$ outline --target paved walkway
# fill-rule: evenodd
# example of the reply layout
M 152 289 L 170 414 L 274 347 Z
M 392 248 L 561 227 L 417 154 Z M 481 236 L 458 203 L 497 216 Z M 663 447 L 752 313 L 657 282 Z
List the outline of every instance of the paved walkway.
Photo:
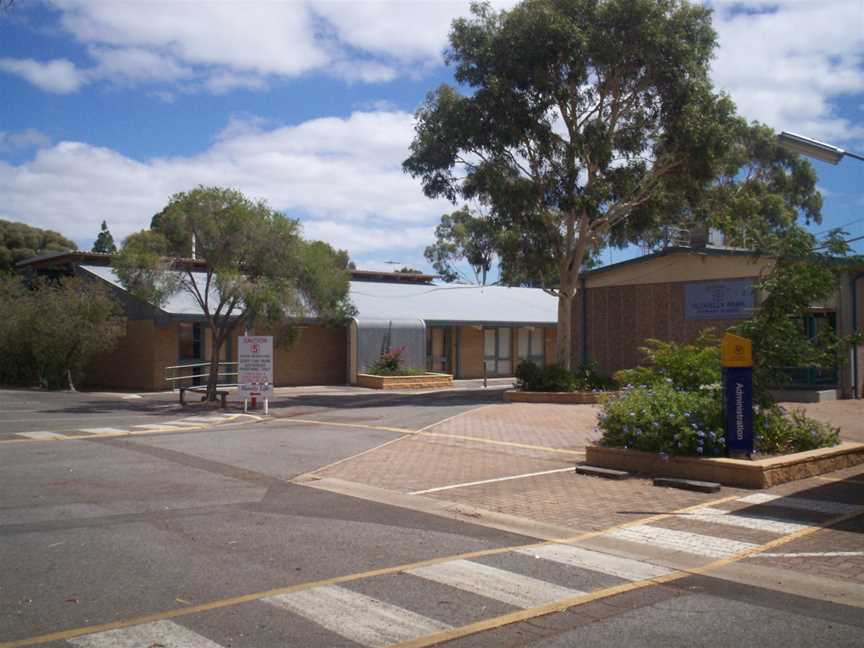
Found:
M 533 521 L 575 533 L 600 531 L 641 518 L 710 502 L 718 496 L 654 487 L 650 479 L 635 477 L 618 482 L 574 474 L 572 467 L 584 459 L 584 447 L 596 439 L 595 425 L 598 406 L 585 405 L 499 404 L 484 406 L 409 435 L 367 453 L 317 472 L 316 477 L 330 478 L 372 486 L 397 493 L 452 503 L 482 512 L 486 511 Z M 770 556 L 758 559 L 766 564 L 853 580 L 864 579 L 864 555 L 849 555 L 845 548 L 854 547 L 863 552 L 859 521 L 849 523 L 853 528 L 824 530 L 802 541 L 802 551 L 828 546 L 843 555 L 810 557 L 798 560 L 784 556 Z M 827 476 L 792 483 L 770 490 L 773 495 L 805 494 L 808 499 L 840 498 L 844 502 L 864 502 L 864 466 Z M 712 519 L 674 518 L 659 525 L 670 532 L 704 532 L 713 537 L 719 525 Z M 736 528 L 736 539 L 762 541 L 764 528 Z M 753 492 L 726 487 L 723 496 L 744 497 Z M 720 523 L 720 538 L 728 538 L 729 528 Z M 819 517 L 810 519 L 816 524 L 825 520 Z M 843 438 L 856 438 L 854 433 Z

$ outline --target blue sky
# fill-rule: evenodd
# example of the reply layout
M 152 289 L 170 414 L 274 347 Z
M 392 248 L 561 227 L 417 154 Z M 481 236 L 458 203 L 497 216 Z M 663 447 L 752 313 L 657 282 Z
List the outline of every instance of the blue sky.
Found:
M 429 270 L 421 253 L 448 204 L 424 198 L 418 183 L 400 172 L 412 135 L 412 114 L 427 92 L 452 78 L 441 57 L 451 19 L 467 13 L 467 1 L 303 2 L 115 2 L 80 0 L 19 0 L 0 19 L 0 217 L 58 230 L 88 249 L 104 218 L 118 239 L 145 226 L 173 193 L 202 184 L 231 185 L 303 221 L 306 234 L 347 249 L 361 268 L 382 269 L 388 260 Z M 864 9 L 858 0 L 717 1 L 713 3 L 720 46 L 712 73 L 716 85 L 730 93 L 744 116 L 856 150 L 864 150 L 864 42 Z M 824 221 L 814 232 L 849 223 L 849 236 L 864 236 L 864 163 L 848 159 L 836 167 L 815 161 L 825 198 Z M 633 253 L 615 250 L 614 262 Z

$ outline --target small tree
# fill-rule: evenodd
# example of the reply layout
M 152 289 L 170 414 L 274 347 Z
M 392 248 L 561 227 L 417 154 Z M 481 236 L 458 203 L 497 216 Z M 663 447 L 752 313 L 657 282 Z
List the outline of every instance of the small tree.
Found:
M 826 327 L 815 339 L 811 338 L 803 322 L 813 309 L 830 302 L 837 292 L 839 274 L 847 267 L 844 261 L 850 250 L 838 231 L 834 231 L 821 243 L 812 235 L 798 227 L 789 229 L 786 235 L 775 240 L 772 250 L 776 257 L 775 266 L 757 283 L 757 289 L 765 296 L 754 316 L 734 329 L 739 334 L 752 340 L 754 351 L 754 395 L 763 406 L 772 402 L 768 392 L 789 382 L 788 369 L 809 367 L 829 369 L 839 366 L 840 351 L 850 341 L 839 338 L 836 332 Z
M 120 307 L 101 285 L 80 279 L 68 278 L 60 282 L 35 281 L 29 289 L 17 278 L 0 279 L 0 300 L 4 305 L 4 317 L 0 319 L 0 382 L 29 385 L 34 383 L 54 388 L 66 385 L 72 390 L 82 377 L 89 362 L 99 354 L 110 352 L 125 333 L 125 321 Z
M 424 256 L 446 282 L 452 282 L 464 277 L 458 268 L 459 263 L 466 262 L 472 270 L 474 283 L 484 286 L 487 282 L 487 276 L 492 266 L 498 245 L 496 240 L 499 234 L 496 227 L 489 219 L 479 215 L 473 215 L 467 206 L 450 214 L 442 215 L 440 224 L 435 229 L 436 242 L 425 249 Z
M 107 225 L 106 221 L 103 220 L 101 226 L 100 231 L 93 245 L 92 252 L 114 254 L 117 250 L 113 237 Z
M 151 230 L 131 236 L 125 241 L 114 266 L 121 280 L 129 290 L 158 305 L 178 290 L 192 295 L 206 320 L 212 339 L 207 393 L 210 400 L 216 400 L 219 355 L 226 339 L 235 327 L 263 327 L 273 331 L 279 343 L 290 344 L 297 336 L 296 320 L 311 316 L 330 321 L 340 321 L 354 312 L 347 297 L 350 276 L 347 255 L 320 241 L 308 242 L 301 237 L 299 223 L 273 210 L 263 201 L 252 201 L 236 190 L 204 186 L 173 196 L 166 208 L 154 217 Z M 165 257 L 192 257 L 193 250 L 200 267 L 188 262 L 175 262 Z

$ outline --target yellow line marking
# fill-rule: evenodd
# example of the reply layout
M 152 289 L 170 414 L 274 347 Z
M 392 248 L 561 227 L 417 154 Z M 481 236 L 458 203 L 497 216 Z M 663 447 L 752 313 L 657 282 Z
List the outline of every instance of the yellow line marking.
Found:
M 677 581 L 695 574 L 702 574 L 713 571 L 767 549 L 782 545 L 832 525 L 863 515 L 863 512 L 855 512 L 831 519 L 823 526 L 806 528 L 731 556 L 707 564 L 701 567 L 687 570 L 680 570 L 664 576 L 632 582 L 595 591 L 583 595 L 520 611 L 495 617 L 390 646 L 389 648 L 422 648 L 530 619 L 566 610 L 570 608 L 649 586 Z
M 165 619 L 171 619 L 202 612 L 220 609 L 258 600 L 266 597 L 289 593 L 326 585 L 332 585 L 367 578 L 397 573 L 420 567 L 430 566 L 454 560 L 474 558 L 505 553 L 521 548 L 539 546 L 554 543 L 568 543 L 596 536 L 608 531 L 625 526 L 673 516 L 701 506 L 707 506 L 722 503 L 738 496 L 729 496 L 720 499 L 687 507 L 670 513 L 657 515 L 613 526 L 603 531 L 589 532 L 563 539 L 473 551 L 461 554 L 429 559 L 409 564 L 377 569 L 359 573 L 341 576 L 258 592 L 215 600 L 201 604 L 157 612 L 123 620 L 65 630 L 4 643 L 0 643 L 0 648 L 17 648 L 55 641 L 66 640 L 84 635 L 133 626 Z
M 503 446 L 537 450 L 547 452 L 579 456 L 585 456 L 585 451 L 574 450 L 513 442 L 502 441 L 471 436 L 428 432 L 420 432 L 418 436 L 428 436 L 440 438 L 450 438 Z
M 490 403 L 458 413 L 431 424 L 419 429 L 418 432 L 424 432 L 440 425 L 442 425 L 455 419 L 470 414 L 472 414 L 479 411 L 503 403 Z
M 283 423 L 297 423 L 339 427 L 355 428 L 394 432 L 406 435 L 413 435 L 419 433 L 415 430 L 402 428 L 356 423 L 351 423 L 337 422 L 295 418 L 287 418 L 283 419 L 279 418 L 273 420 Z

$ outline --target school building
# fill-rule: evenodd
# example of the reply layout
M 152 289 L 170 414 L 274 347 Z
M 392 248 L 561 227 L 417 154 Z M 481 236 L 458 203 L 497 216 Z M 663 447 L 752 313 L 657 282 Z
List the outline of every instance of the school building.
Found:
M 274 348 L 274 381 L 277 386 L 351 384 L 387 349 L 403 348 L 408 366 L 452 374 L 457 378 L 480 378 L 484 369 L 489 377 L 511 377 L 518 363 L 526 359 L 541 365 L 555 363 L 557 298 L 542 289 L 435 284 L 431 275 L 353 271 L 349 296 L 358 313 L 347 325 L 329 326 L 314 319 L 299 321 L 300 337 L 291 348 Z M 641 362 L 639 348 L 647 338 L 686 342 L 708 327 L 719 333 L 752 315 L 762 299 L 753 286 L 772 266 L 773 260 L 747 251 L 703 244 L 676 246 L 584 273 L 573 307 L 573 365 L 595 362 L 600 372 L 608 375 Z M 127 334 L 115 350 L 97 359 L 88 373 L 88 385 L 128 390 L 163 390 L 175 384 L 168 378 L 185 373 L 177 368 L 209 361 L 211 334 L 193 297 L 180 291 L 160 308 L 136 299 L 121 285 L 110 265 L 110 255 L 73 252 L 42 255 L 18 264 L 28 272 L 75 275 L 102 283 L 121 303 L 127 317 Z M 814 337 L 822 327 L 833 327 L 842 336 L 861 330 L 864 319 L 864 269 L 863 265 L 842 275 L 834 299 L 814 305 L 802 324 Z M 804 397 L 861 397 L 864 384 L 864 344 L 853 347 L 838 370 L 787 367 L 794 388 Z M 223 347 L 221 362 L 236 362 L 236 336 L 245 333 L 239 328 Z M 180 260 L 194 269 L 201 261 Z

